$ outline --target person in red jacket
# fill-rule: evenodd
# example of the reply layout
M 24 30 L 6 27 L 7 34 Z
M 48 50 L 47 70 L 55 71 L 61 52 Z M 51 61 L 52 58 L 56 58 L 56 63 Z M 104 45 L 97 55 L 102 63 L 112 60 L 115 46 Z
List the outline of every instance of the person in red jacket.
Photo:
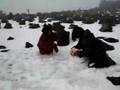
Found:
M 52 51 L 54 51 L 58 52 L 58 48 L 55 42 L 57 39 L 55 33 L 52 32 L 52 27 L 49 23 L 48 25 L 45 24 L 42 30 L 43 33 L 42 34 L 37 45 L 41 54 L 50 54 L 54 52 Z

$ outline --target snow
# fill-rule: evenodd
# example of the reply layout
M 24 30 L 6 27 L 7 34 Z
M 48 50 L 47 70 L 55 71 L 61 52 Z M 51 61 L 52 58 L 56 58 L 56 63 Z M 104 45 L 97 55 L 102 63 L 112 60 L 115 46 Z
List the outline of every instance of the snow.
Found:
M 51 55 L 40 55 L 37 46 L 36 46 L 40 36 L 43 23 L 39 23 L 41 27 L 38 29 L 29 29 L 28 26 L 28 22 L 20 28 L 20 26 L 14 21 L 9 21 L 13 24 L 13 29 L 3 29 L 3 27 L 0 31 L 0 45 L 4 45 L 11 51 L 5 52 L 0 52 L 0 90 L 120 90 L 120 86 L 114 86 L 111 82 L 106 79 L 107 76 L 120 76 L 120 59 L 119 61 L 120 53 L 120 45 L 119 47 L 120 42 L 111 44 L 112 43 L 108 43 L 115 46 L 115 50 L 107 52 L 110 56 L 112 59 L 116 61 L 118 65 L 109 67 L 109 68 L 98 69 L 92 68 L 88 68 L 87 66 L 84 58 L 73 57 L 70 55 L 70 51 L 71 47 L 75 45 L 78 42 L 70 42 L 70 45 L 62 47 L 58 47 L 60 52 L 56 53 L 55 52 Z M 109 33 L 103 33 L 98 30 L 102 26 L 97 23 L 91 24 L 90 25 L 84 24 L 80 23 L 82 22 L 75 21 L 74 23 L 84 28 L 85 29 L 89 29 L 97 36 L 113 37 L 119 39 L 120 41 L 120 25 L 113 27 L 113 31 L 115 32 Z M 29 42 L 33 44 L 35 46 L 32 48 L 26 49 L 25 46 L 25 42 Z M 62 25 L 64 25 L 66 30 L 71 32 L 72 30 L 67 28 L 70 26 L 66 23 L 62 23 Z M 7 37 L 11 36 L 15 38 L 14 40 L 7 41 Z M 4 26 L 3 24 L 2 27 Z

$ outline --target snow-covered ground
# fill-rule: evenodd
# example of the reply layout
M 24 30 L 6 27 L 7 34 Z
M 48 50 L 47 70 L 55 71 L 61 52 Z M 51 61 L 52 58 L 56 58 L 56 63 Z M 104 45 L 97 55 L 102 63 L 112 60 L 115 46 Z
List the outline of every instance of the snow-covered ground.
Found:
M 98 69 L 92 68 L 88 68 L 84 59 L 83 58 L 73 57 L 70 54 L 70 48 L 76 44 L 78 42 L 73 42 L 71 41 L 70 45 L 62 47 L 57 47 L 59 48 L 59 52 L 58 53 L 54 53 L 51 55 L 40 55 L 37 46 L 36 46 L 40 36 L 41 35 L 42 23 L 40 23 L 41 28 L 37 29 L 28 29 L 28 24 L 27 22 L 26 26 L 22 26 L 22 28 L 15 22 L 14 21 L 10 21 L 13 25 L 13 29 L 0 29 L 0 45 L 4 45 L 11 51 L 5 52 L 0 52 L 0 90 L 120 90 L 120 86 L 114 86 L 111 82 L 106 79 L 107 76 L 120 76 L 120 59 L 119 61 L 120 55 L 120 42 L 111 44 L 111 45 L 115 46 L 115 50 L 107 52 L 113 60 L 117 62 L 118 65 L 109 67 L 109 68 Z M 112 33 L 103 33 L 98 30 L 102 26 L 97 23 L 97 22 L 93 24 L 87 25 L 76 21 L 75 24 L 80 26 L 84 28 L 85 29 L 89 29 L 97 36 L 113 37 L 119 39 L 120 41 L 120 25 L 118 25 L 112 28 L 114 29 Z M 29 42 L 33 44 L 35 46 L 32 48 L 26 49 L 25 46 L 25 42 Z M 69 24 L 62 23 L 62 25 L 64 25 L 66 30 L 71 32 L 73 30 L 69 29 L 68 30 Z M 15 38 L 14 40 L 7 41 L 7 37 L 11 36 Z M 4 26 L 3 24 L 2 27 Z

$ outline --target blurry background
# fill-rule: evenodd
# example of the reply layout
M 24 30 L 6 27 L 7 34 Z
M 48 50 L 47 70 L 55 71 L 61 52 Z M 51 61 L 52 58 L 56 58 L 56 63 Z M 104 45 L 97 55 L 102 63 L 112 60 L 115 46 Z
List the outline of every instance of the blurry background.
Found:
M 68 10 L 81 9 L 79 8 L 84 9 L 86 9 L 95 7 L 99 6 L 100 0 L 0 0 L 0 9 L 3 10 L 3 11 L 8 13 L 9 12 L 17 13 L 20 12 L 26 12 L 26 9 L 31 9 L 29 10 L 33 13 L 40 12 L 46 12 L 57 11 Z

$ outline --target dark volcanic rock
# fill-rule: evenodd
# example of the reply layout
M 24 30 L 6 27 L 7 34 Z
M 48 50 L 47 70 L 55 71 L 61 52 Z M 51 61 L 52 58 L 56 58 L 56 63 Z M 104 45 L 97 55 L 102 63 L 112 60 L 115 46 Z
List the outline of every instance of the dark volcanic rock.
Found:
M 0 45 L 0 49 L 6 49 L 6 47 L 2 45 Z
M 110 43 L 114 43 L 119 42 L 119 40 L 111 37 L 97 37 L 98 39 L 102 39 Z
M 19 21 L 19 25 L 25 25 L 26 23 L 27 22 L 23 19 Z
M 30 43 L 28 42 L 26 42 L 25 46 L 26 48 L 30 48 L 34 46 Z
M 4 27 L 6 29 L 12 29 L 12 24 L 8 22 L 7 22 Z
M 113 85 L 120 85 L 120 77 L 107 77 L 108 80 L 112 82 Z
M 38 28 L 41 26 L 38 24 L 30 23 L 29 26 L 29 28 L 33 29 Z
M 101 37 L 96 37 L 99 39 L 105 39 L 105 37 L 99 36 Z
M 9 49 L 7 50 L 1 50 L 1 52 L 6 52 L 11 51 Z
M 9 21 L 6 19 L 1 19 L 2 24 L 3 23 L 7 23 Z
M 8 37 L 7 41 L 8 40 L 14 40 L 14 37 Z
M 69 39 L 70 33 L 67 31 L 60 31 L 62 32 L 58 32 L 56 33 L 57 39 L 57 45 L 60 46 L 65 46 L 69 45 L 70 41 Z
M 100 29 L 101 32 L 113 32 L 112 28 L 113 27 L 107 24 L 102 24 L 102 27 Z
M 61 22 L 55 22 L 54 24 L 53 22 L 53 27 L 52 28 L 55 32 L 64 31 L 64 27 L 65 28 L 62 24 L 61 26 Z
M 119 40 L 114 38 L 104 38 L 104 40 L 108 42 L 113 43 L 119 42 Z
M 69 29 L 72 29 L 76 26 L 78 25 L 70 24 L 69 27 Z
M 13 66 L 13 64 L 9 64 L 8 66 Z

